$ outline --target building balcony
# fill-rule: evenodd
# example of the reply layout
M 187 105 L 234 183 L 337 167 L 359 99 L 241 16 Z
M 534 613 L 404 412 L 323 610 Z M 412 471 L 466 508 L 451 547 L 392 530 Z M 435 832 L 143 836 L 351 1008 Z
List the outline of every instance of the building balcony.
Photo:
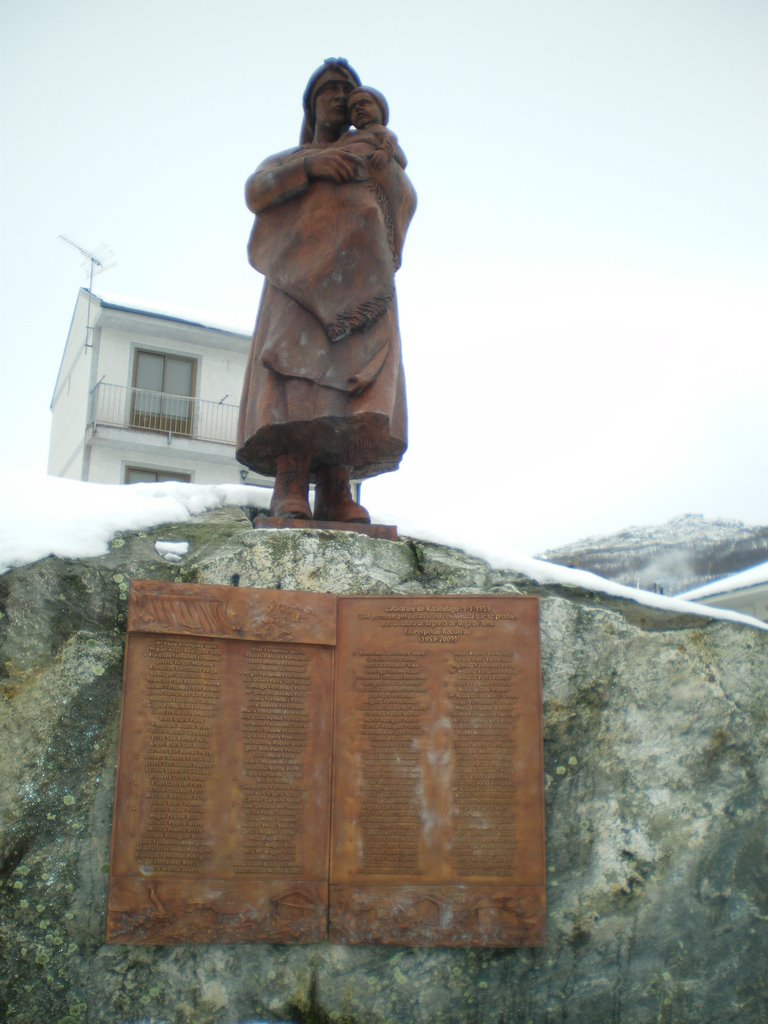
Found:
M 92 413 L 89 425 L 91 434 L 96 436 L 101 428 L 128 430 L 139 434 L 161 436 L 170 444 L 179 439 L 225 445 L 234 448 L 239 408 L 235 405 L 100 382 L 93 390 Z

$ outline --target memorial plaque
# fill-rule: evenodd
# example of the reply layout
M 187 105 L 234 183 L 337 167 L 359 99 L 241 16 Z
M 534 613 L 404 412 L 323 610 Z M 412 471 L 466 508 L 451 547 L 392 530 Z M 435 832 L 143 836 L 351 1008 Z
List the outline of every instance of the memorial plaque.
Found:
M 382 943 L 406 945 L 540 946 L 544 942 L 545 884 L 538 600 L 518 597 L 361 598 L 138 581 L 131 586 L 120 751 L 116 790 L 107 928 L 107 942 L 156 944 L 236 941 Z
M 544 944 L 545 880 L 538 602 L 533 598 L 461 597 L 435 598 L 340 598 L 337 628 L 333 806 L 329 937 L 332 941 L 418 945 L 524 946 Z
M 120 754 L 116 792 L 106 941 L 129 943 L 222 942 L 237 941 L 310 942 L 326 938 L 335 598 L 324 595 L 240 590 L 236 588 L 170 585 L 142 580 L 132 585 L 129 609 Z

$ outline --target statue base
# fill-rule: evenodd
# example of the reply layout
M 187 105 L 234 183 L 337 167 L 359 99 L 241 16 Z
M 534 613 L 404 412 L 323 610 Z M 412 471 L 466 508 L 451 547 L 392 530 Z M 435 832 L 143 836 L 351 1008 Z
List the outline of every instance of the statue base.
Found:
M 394 541 L 398 540 L 397 527 L 383 524 L 347 523 L 331 521 L 280 518 L 264 516 L 256 516 L 252 521 L 253 529 L 312 529 L 354 532 L 366 535 L 375 539 L 382 539 Z

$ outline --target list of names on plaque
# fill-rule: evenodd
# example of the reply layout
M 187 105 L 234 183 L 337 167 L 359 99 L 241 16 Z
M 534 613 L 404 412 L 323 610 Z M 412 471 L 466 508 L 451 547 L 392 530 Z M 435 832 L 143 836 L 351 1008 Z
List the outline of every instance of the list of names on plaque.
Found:
M 131 588 L 107 921 L 107 941 L 139 943 L 246 941 L 376 943 L 457 946 L 541 946 L 546 911 L 540 691 L 537 600 L 518 597 L 348 597 L 139 581 Z
M 435 598 L 429 601 L 397 597 L 340 599 L 337 644 L 330 928 L 334 941 L 433 945 L 535 945 L 542 941 L 545 882 L 537 603 L 522 598 Z
M 450 702 L 453 755 L 452 809 L 454 836 L 451 851 L 457 871 L 462 876 L 512 875 L 514 871 L 517 826 L 516 785 L 513 762 L 516 745 L 516 708 L 518 697 L 513 688 L 514 677 L 517 673 L 513 655 L 501 652 L 472 650 L 452 654 L 447 692 Z
M 149 715 L 149 732 L 144 757 L 144 768 L 147 779 L 147 804 L 146 817 L 136 853 L 137 860 L 145 872 L 173 872 L 202 869 L 210 858 L 211 849 L 206 839 L 204 824 L 207 790 L 213 771 L 212 732 L 221 690 L 221 655 L 215 644 L 205 640 L 158 637 L 144 647 L 144 670 L 146 674 L 146 699 Z
M 246 702 L 241 714 L 243 763 L 242 778 L 238 783 L 241 796 L 240 830 L 242 838 L 242 851 L 234 866 L 237 873 L 287 875 L 300 874 L 302 869 L 302 852 L 297 846 L 305 798 L 303 759 L 308 739 L 309 723 L 308 701 L 310 692 L 309 658 L 299 645 L 251 645 L 246 652 L 243 679 Z
M 419 786 L 421 779 L 420 752 L 411 739 L 421 732 L 426 692 L 423 665 L 418 654 L 407 654 L 382 651 L 355 652 L 356 673 L 354 686 L 362 716 L 360 731 L 362 742 L 362 771 L 359 819 L 362 838 L 362 872 L 366 874 L 419 874 L 419 842 L 422 830 Z

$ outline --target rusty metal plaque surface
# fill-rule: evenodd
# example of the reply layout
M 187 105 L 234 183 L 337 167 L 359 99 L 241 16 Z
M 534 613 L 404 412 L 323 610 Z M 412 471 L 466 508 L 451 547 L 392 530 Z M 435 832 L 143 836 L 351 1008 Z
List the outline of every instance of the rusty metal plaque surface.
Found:
M 333 941 L 417 945 L 542 946 L 546 908 L 538 600 L 518 597 L 374 598 L 340 598 L 337 625 L 335 734 L 329 938 Z
M 375 943 L 446 946 L 522 946 L 544 944 L 545 885 L 538 600 L 518 597 L 339 598 L 329 595 L 136 581 L 130 597 L 107 921 L 107 942 L 149 944 L 250 941 Z
M 143 944 L 242 941 L 308 942 L 326 939 L 335 597 L 207 586 L 185 586 L 145 581 L 133 583 L 129 608 L 120 753 L 116 789 L 106 941 Z

